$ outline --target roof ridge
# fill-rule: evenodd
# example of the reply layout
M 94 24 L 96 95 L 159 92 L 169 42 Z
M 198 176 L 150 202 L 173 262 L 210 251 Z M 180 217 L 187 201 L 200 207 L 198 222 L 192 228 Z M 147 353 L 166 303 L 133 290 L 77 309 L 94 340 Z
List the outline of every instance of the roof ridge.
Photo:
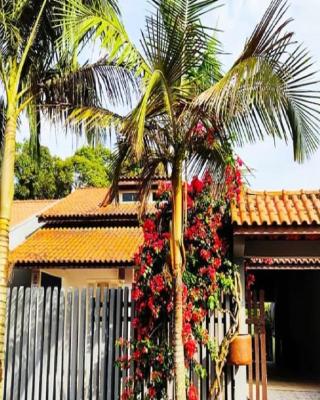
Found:
M 98 226 L 94 227 L 83 227 L 79 226 L 71 227 L 54 227 L 46 226 L 37 231 L 37 232 L 50 231 L 64 231 L 71 230 L 69 231 L 94 230 L 122 230 L 120 231 L 127 230 L 132 230 L 143 229 L 139 226 L 127 226 L 129 227 L 123 226 L 117 226 L 119 227 L 114 226 L 110 226 L 102 227 Z
M 61 200 L 59 199 L 24 199 L 26 200 L 20 199 L 14 199 L 14 203 L 28 203 L 26 202 L 32 203 L 49 202 L 55 202 Z
M 256 190 L 249 188 L 245 188 L 243 193 L 250 195 L 280 195 L 285 194 L 290 195 L 297 194 L 295 195 L 308 194 L 319 194 L 320 192 L 320 188 L 318 189 L 307 189 L 309 190 L 304 189 L 290 190 L 285 189 L 273 190 Z

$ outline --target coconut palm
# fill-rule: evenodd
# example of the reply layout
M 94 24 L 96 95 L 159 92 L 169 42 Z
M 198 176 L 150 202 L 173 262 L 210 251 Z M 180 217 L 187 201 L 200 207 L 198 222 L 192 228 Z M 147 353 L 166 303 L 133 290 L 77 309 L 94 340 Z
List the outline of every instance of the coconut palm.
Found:
M 6 292 L 8 273 L 8 234 L 13 196 L 15 145 L 18 120 L 23 112 L 29 121 L 32 148 L 37 148 L 41 126 L 41 118 L 43 114 L 49 117 L 59 116 L 59 120 L 68 116 L 68 109 L 70 105 L 101 107 L 103 96 L 107 97 L 109 103 L 122 102 L 126 104 L 131 100 L 133 75 L 119 65 L 106 65 L 104 56 L 94 64 L 79 63 L 79 54 L 92 38 L 93 33 L 90 29 L 71 46 L 69 39 L 73 31 L 65 27 L 64 16 L 67 12 L 67 3 L 61 0 L 2 0 L 0 8 L 0 76 L 1 80 L 0 115 L 1 174 L 0 187 L 0 370 L 3 371 Z M 115 54 L 119 54 L 126 49 L 126 34 L 120 21 L 116 1 L 95 1 L 85 0 L 86 7 L 95 7 L 95 12 L 105 15 L 103 30 L 105 39 L 112 37 L 107 48 L 110 52 L 116 45 Z M 2 399 L 3 381 L 1 377 L 0 395 Z M 82 3 L 78 0 L 78 9 Z M 118 43 L 122 43 L 121 50 Z
M 294 159 L 301 162 L 315 150 L 318 144 L 318 92 L 313 89 L 313 73 L 308 52 L 293 41 L 293 33 L 287 30 L 290 20 L 283 19 L 288 5 L 284 0 L 273 0 L 262 19 L 247 42 L 241 55 L 226 74 L 222 74 L 218 60 L 219 46 L 214 32 L 202 24 L 202 16 L 217 5 L 217 0 L 151 0 L 154 6 L 152 14 L 147 17 L 145 30 L 142 34 L 142 52 L 138 53 L 134 46 L 122 60 L 128 68 L 134 67 L 136 74 L 141 78 L 142 94 L 136 106 L 124 118 L 107 109 L 88 107 L 75 109 L 71 115 L 72 120 L 90 127 L 115 127 L 117 131 L 117 155 L 114 167 L 114 181 L 105 203 L 115 198 L 122 164 L 131 159 L 141 160 L 143 166 L 142 175 L 141 200 L 145 200 L 156 168 L 161 164 L 166 167 L 171 177 L 173 197 L 171 256 L 175 288 L 174 334 L 174 357 L 176 398 L 181 400 L 186 398 L 184 352 L 182 339 L 183 307 L 182 300 L 184 253 L 183 240 L 183 170 L 187 167 L 190 172 L 197 174 L 208 168 L 219 176 L 230 158 L 231 148 L 235 145 L 258 140 L 268 136 L 278 139 L 291 140 L 293 144 Z M 73 12 L 69 18 L 74 24 L 77 20 Z M 82 9 L 82 17 L 90 11 Z M 69 0 L 75 8 L 75 0 Z M 84 34 L 86 26 L 79 34 Z

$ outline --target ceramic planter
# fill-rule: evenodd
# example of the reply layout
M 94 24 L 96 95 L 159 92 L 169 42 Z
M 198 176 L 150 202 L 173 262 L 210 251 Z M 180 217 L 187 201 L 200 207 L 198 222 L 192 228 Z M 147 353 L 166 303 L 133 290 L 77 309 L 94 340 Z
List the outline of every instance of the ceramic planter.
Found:
M 231 343 L 229 349 L 228 360 L 228 364 L 238 366 L 244 366 L 252 364 L 252 340 L 251 335 L 245 334 L 238 334 L 235 338 Z

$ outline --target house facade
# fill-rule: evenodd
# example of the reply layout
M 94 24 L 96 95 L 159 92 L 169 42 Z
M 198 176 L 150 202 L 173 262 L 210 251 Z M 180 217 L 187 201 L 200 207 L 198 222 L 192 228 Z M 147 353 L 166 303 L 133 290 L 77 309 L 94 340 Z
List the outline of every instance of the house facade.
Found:
M 83 287 L 106 287 L 113 288 L 131 285 L 134 273 L 133 264 L 133 256 L 143 241 L 143 235 L 139 222 L 139 206 L 137 202 L 139 183 L 136 178 L 125 178 L 119 184 L 119 203 L 114 202 L 106 206 L 100 206 L 107 193 L 107 188 L 90 188 L 78 189 L 43 212 L 37 218 L 42 227 L 31 235 L 10 253 L 10 262 L 13 273 L 12 286 L 17 284 L 15 276 L 32 272 L 30 284 L 34 286 Z M 153 212 L 153 197 L 161 178 L 155 180 L 147 206 L 147 212 Z
M 244 288 L 246 276 L 251 284 L 251 291 L 257 293 L 263 291 L 265 299 L 266 325 L 265 333 L 268 376 L 269 383 L 278 379 L 285 380 L 289 378 L 295 382 L 320 382 L 320 344 L 318 339 L 320 335 L 320 321 L 319 317 L 320 293 L 320 191 L 288 191 L 270 192 L 245 190 L 241 196 L 240 203 L 232 207 L 232 217 L 235 260 L 241 267 Z M 246 330 L 246 300 L 243 296 L 242 330 Z
M 38 220 L 38 215 L 46 210 L 57 202 L 57 200 L 15 200 L 13 203 L 10 223 L 9 236 L 9 245 L 10 251 L 12 251 L 21 244 L 33 233 L 42 227 L 43 223 Z M 26 271 L 16 270 L 11 275 L 11 284 L 19 286 L 29 285 L 31 278 L 31 271 Z
M 318 339 L 320 335 L 320 324 L 318 314 L 320 303 L 320 191 L 297 191 L 259 192 L 246 189 L 241 194 L 239 203 L 232 206 L 231 215 L 234 260 L 240 267 L 243 291 L 240 333 L 248 333 L 248 303 L 245 295 L 248 279 L 252 283 L 250 292 L 257 294 L 262 291 L 264 295 L 263 307 L 266 313 L 264 345 L 266 353 L 265 366 L 269 384 L 278 379 L 294 378 L 297 383 L 303 381 L 320 382 L 320 345 Z M 87 288 L 107 288 L 130 287 L 134 276 L 133 256 L 143 242 L 143 233 L 139 225 L 137 196 L 140 183 L 134 179 L 121 180 L 119 190 L 119 204 L 113 203 L 105 207 L 100 206 L 108 189 L 89 188 L 77 190 L 40 213 L 38 221 L 41 226 L 22 243 L 11 251 L 10 260 L 13 271 L 12 286 L 17 286 L 17 276 L 26 275 L 25 286 L 48 286 Z M 234 368 L 232 385 L 235 400 L 243 400 L 248 392 L 248 369 L 241 366 Z M 154 211 L 153 198 L 151 194 L 147 209 L 150 214 Z M 155 181 L 151 191 L 156 192 L 159 181 Z

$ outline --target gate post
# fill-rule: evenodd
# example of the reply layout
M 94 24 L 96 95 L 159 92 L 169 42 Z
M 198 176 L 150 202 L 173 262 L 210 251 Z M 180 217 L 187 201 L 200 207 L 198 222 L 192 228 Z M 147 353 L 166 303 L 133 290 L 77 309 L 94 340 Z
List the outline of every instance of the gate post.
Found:
M 234 237 L 234 246 L 233 250 L 234 256 L 234 263 L 238 265 L 240 269 L 239 271 L 241 280 L 242 293 L 240 313 L 240 319 L 239 334 L 248 334 L 248 328 L 246 322 L 246 310 L 245 287 L 245 281 L 244 258 L 244 254 L 245 242 L 244 238 Z M 245 400 L 247 397 L 247 373 L 246 366 L 235 367 L 234 384 L 234 393 L 235 395 L 234 400 Z

